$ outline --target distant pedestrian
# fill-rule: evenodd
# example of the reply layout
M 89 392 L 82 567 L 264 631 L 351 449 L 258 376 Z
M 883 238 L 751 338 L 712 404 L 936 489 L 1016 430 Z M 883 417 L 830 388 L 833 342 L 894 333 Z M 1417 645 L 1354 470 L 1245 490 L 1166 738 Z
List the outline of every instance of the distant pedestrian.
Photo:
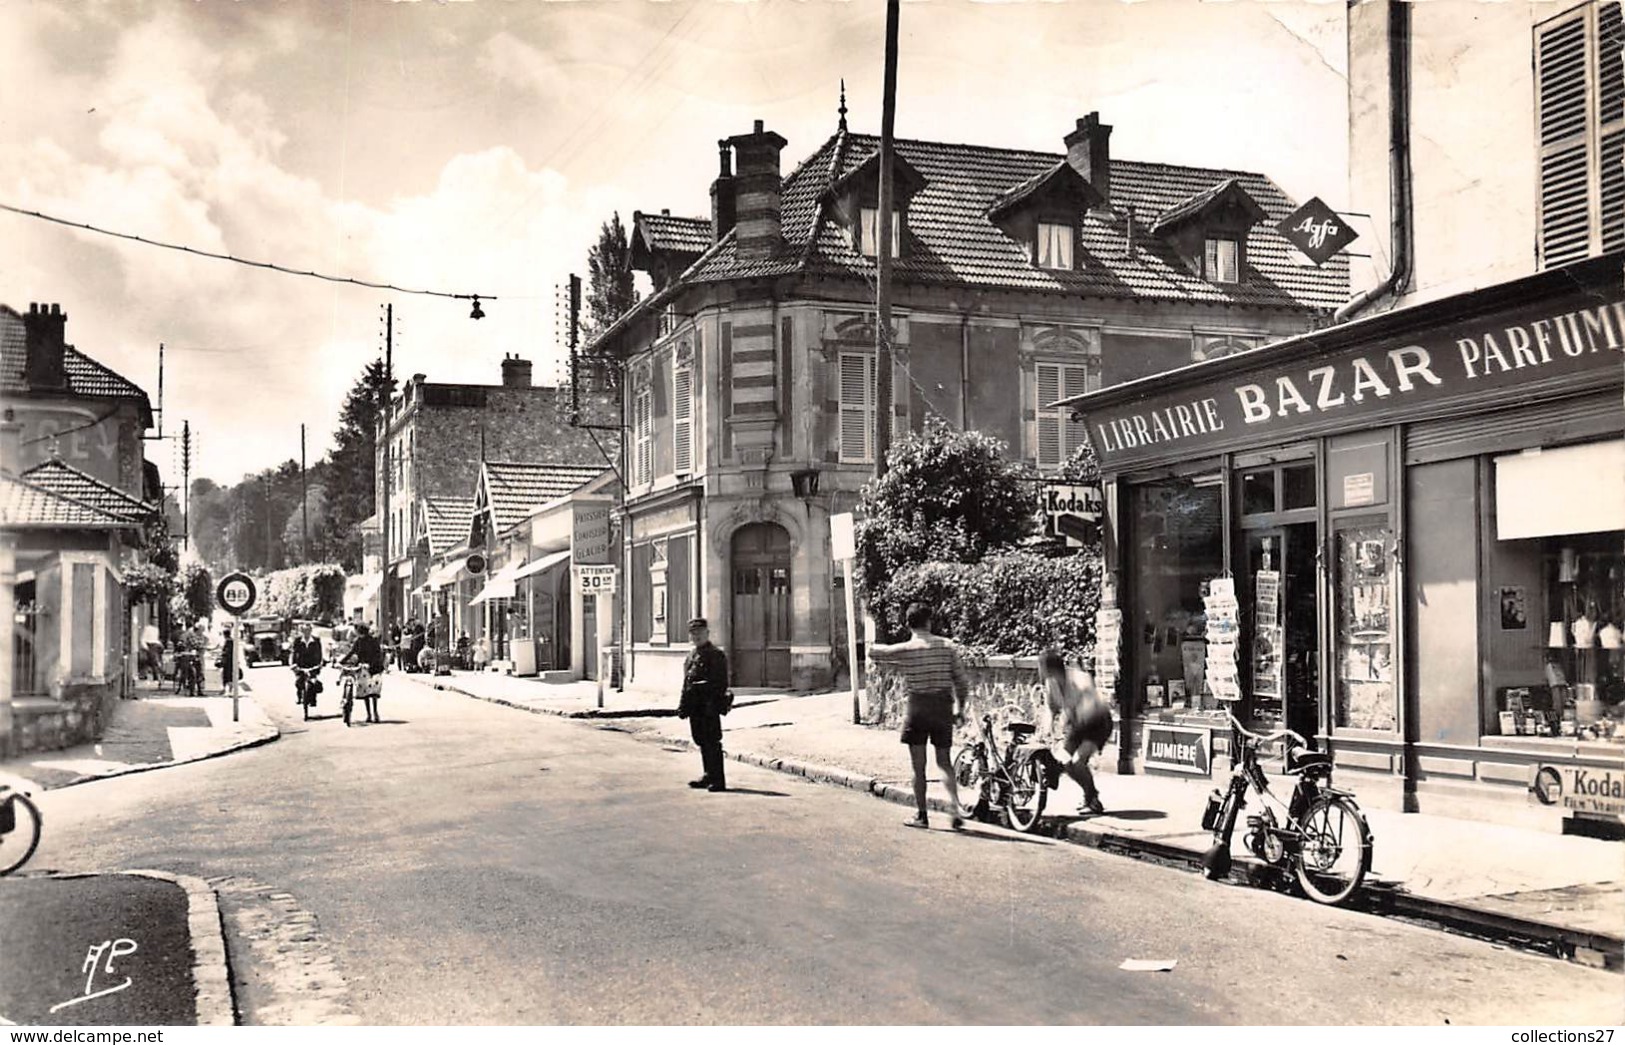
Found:
M 1059 759 L 1062 768 L 1082 789 L 1083 799 L 1078 808 L 1079 816 L 1099 815 L 1104 812 L 1088 761 L 1101 751 L 1111 736 L 1113 723 L 1109 707 L 1098 695 L 1091 675 L 1076 668 L 1068 668 L 1060 652 L 1052 647 L 1040 655 L 1040 673 L 1045 685 L 1052 726 L 1057 715 L 1061 725 L 1059 732 L 1065 758 Z
M 358 663 L 367 668 L 358 681 L 356 695 L 362 699 L 369 724 L 380 721 L 377 705 L 382 683 L 381 677 L 385 668 L 385 655 L 380 643 L 365 623 L 357 623 L 357 636 L 345 661 Z
M 931 609 L 920 602 L 908 606 L 904 619 L 911 633 L 909 640 L 895 644 L 878 644 L 870 647 L 869 658 L 873 663 L 889 666 L 901 674 L 907 693 L 907 705 L 900 738 L 910 749 L 917 816 L 905 826 L 927 829 L 926 743 L 935 747 L 936 762 L 952 805 L 951 825 L 956 831 L 964 827 L 951 756 L 954 726 L 962 721 L 969 692 L 968 679 L 955 643 L 930 631 Z
M 678 711 L 679 717 L 689 719 L 692 739 L 702 754 L 703 776 L 689 783 L 689 787 L 716 792 L 726 791 L 725 759 L 723 754 L 721 717 L 729 683 L 727 657 L 710 639 L 707 619 L 698 617 L 689 620 L 688 627 L 692 648 L 685 661 L 683 682 Z
M 150 622 L 143 627 L 141 639 L 143 670 L 140 674 L 144 676 L 149 674 L 154 681 L 162 682 L 163 645 L 160 639 L 158 627 Z

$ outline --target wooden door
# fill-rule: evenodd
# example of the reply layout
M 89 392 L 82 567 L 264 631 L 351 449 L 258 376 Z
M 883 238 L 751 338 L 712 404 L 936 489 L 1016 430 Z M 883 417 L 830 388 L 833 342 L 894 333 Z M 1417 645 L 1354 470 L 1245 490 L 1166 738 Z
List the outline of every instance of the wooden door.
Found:
M 740 687 L 788 686 L 790 682 L 791 586 L 790 542 L 787 532 L 777 525 L 762 523 L 743 527 L 733 537 L 731 563 L 731 659 L 733 682 Z

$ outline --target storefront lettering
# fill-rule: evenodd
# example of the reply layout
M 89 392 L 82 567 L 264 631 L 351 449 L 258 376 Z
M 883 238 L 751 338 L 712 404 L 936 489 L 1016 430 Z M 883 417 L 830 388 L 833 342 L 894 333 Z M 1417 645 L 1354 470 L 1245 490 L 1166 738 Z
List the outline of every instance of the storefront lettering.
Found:
M 1253 372 L 1241 382 L 1210 385 L 1090 410 L 1087 400 L 1077 406 L 1086 417 L 1102 464 L 1108 467 L 1163 456 L 1174 450 L 1232 443 L 1249 437 L 1243 432 L 1264 432 L 1279 437 L 1295 432 L 1308 432 L 1378 414 L 1393 416 L 1414 410 L 1494 390 L 1514 394 L 1526 383 L 1605 372 L 1620 366 L 1618 353 L 1625 353 L 1625 305 L 1614 288 L 1592 288 L 1586 297 L 1573 296 L 1538 309 L 1525 307 L 1486 317 L 1476 323 L 1408 333 L 1401 339 L 1352 347 L 1302 365 Z M 1091 395 L 1112 403 L 1111 389 Z

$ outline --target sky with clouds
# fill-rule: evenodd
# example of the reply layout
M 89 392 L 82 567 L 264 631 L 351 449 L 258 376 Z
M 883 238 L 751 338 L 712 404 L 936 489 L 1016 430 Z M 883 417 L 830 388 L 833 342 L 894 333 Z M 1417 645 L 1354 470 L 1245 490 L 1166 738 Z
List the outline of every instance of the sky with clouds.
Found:
M 206 250 L 406 287 L 496 296 L 476 323 L 466 303 L 299 279 L 79 232 L 0 211 L 0 303 L 61 302 L 71 343 L 157 394 L 157 344 L 165 343 L 166 436 L 189 419 L 195 435 L 194 474 L 226 481 L 297 456 L 300 423 L 308 425 L 310 461 L 326 452 L 342 398 L 366 362 L 382 353 L 383 303 L 395 304 L 397 374 L 495 384 L 506 352 L 532 358 L 539 383 L 560 374 L 555 288 L 584 262 L 601 220 L 638 209 L 707 216 L 718 138 L 747 131 L 755 118 L 787 138 L 786 172 L 835 130 L 838 83 L 845 77 L 852 129 L 879 133 L 884 5 L 873 0 L 634 0 L 422 2 L 0 2 L 0 203 Z M 1337 207 L 1346 191 L 1346 64 L 1343 3 L 1151 0 L 1012 3 L 918 0 L 902 6 L 897 131 L 900 136 L 1056 151 L 1077 118 L 1094 109 L 1113 127 L 1113 155 L 1264 171 L 1296 199 L 1318 194 Z M 152 442 L 147 455 L 178 482 L 178 449 Z

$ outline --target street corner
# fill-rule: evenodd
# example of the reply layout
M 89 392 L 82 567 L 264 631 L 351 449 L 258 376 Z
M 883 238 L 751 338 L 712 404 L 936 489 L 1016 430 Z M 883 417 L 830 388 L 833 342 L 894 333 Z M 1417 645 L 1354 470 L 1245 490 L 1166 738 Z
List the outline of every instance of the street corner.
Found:
M 159 872 L 141 871 L 77 876 L 26 876 L 0 880 L 0 922 L 7 926 L 7 946 L 0 949 L 0 1019 L 15 1025 L 107 1026 L 112 1025 L 224 1026 L 235 1023 L 218 910 L 211 890 L 201 880 Z

